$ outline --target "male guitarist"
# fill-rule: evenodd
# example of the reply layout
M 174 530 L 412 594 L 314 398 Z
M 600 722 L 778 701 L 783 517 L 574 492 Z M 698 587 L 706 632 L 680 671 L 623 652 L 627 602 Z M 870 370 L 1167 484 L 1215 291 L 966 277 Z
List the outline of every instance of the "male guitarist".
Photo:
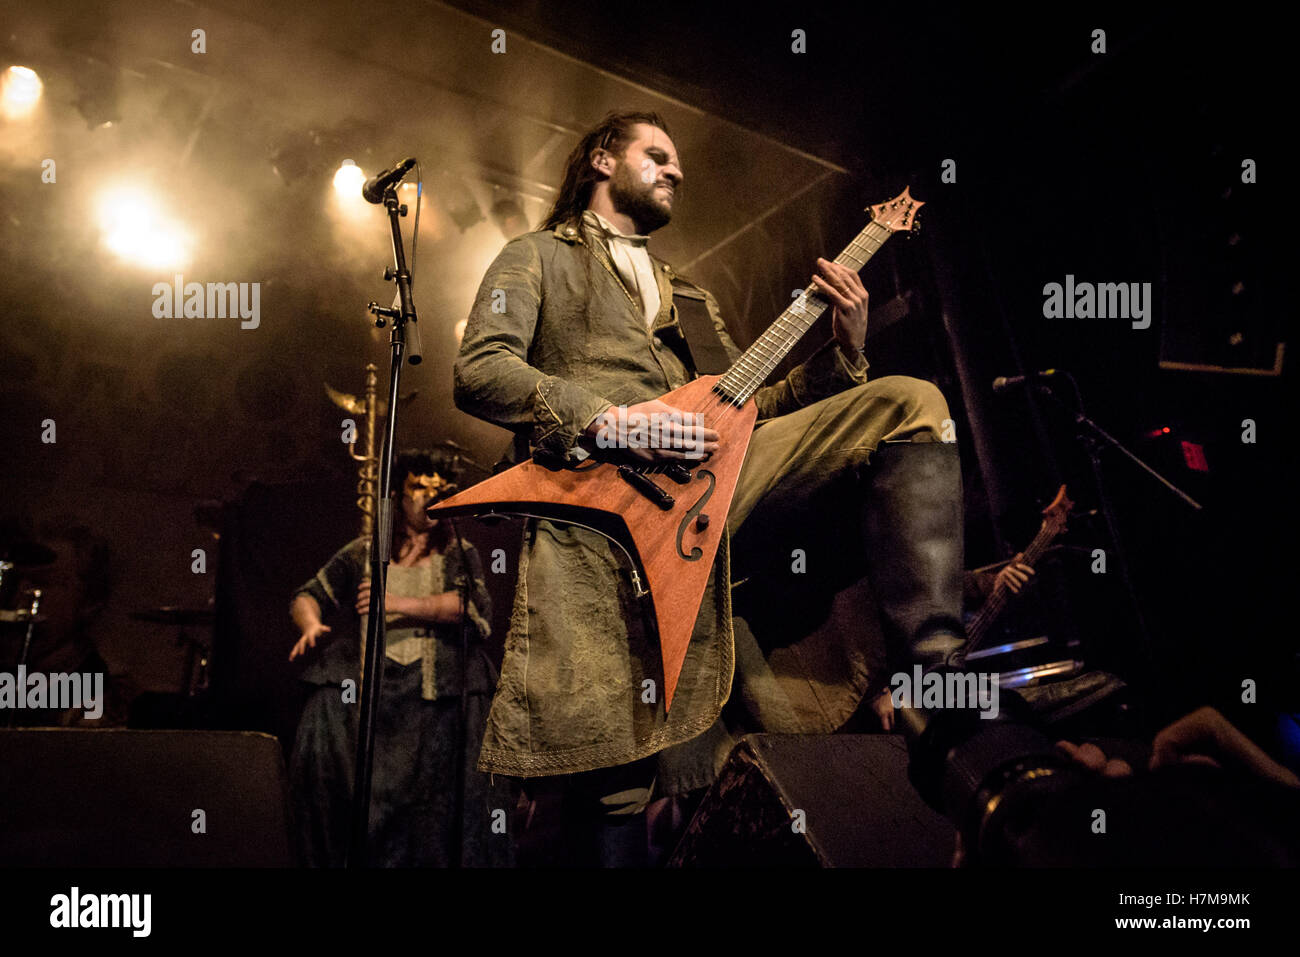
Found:
M 530 454 L 574 465 L 613 440 L 644 462 L 671 463 L 716 453 L 724 433 L 696 424 L 666 429 L 652 448 L 622 427 L 636 414 L 676 412 L 656 398 L 693 380 L 700 362 L 680 314 L 690 300 L 704 305 L 716 339 L 732 362 L 741 354 L 727 334 L 715 300 L 648 253 L 648 235 L 668 223 L 685 174 L 665 122 L 652 112 L 609 114 L 571 153 L 554 207 L 541 229 L 513 239 L 489 267 L 469 317 L 455 369 L 455 399 L 459 409 L 516 432 L 515 460 Z M 479 763 L 480 770 L 532 779 L 530 791 L 560 788 L 567 803 L 569 863 L 644 864 L 643 814 L 658 775 L 658 793 L 680 793 L 709 784 L 730 742 L 719 716 L 730 694 L 738 660 L 730 611 L 730 548 L 725 535 L 695 625 L 670 710 L 665 710 L 660 653 L 653 620 L 634 596 L 622 556 L 601 535 L 573 524 L 533 520 L 526 526 L 511 626 Z M 726 520 L 728 535 L 763 563 L 790 566 L 791 541 L 823 568 L 835 564 L 846 532 L 861 542 L 895 666 L 949 667 L 961 661 L 962 533 L 961 486 L 956 446 L 939 440 L 949 408 L 936 386 L 898 375 L 867 381 L 864 347 L 868 295 L 854 270 L 820 258 L 812 286 L 833 308 L 833 337 L 783 380 L 754 393 L 759 418 Z M 865 691 L 865 674 L 842 679 L 859 700 Z

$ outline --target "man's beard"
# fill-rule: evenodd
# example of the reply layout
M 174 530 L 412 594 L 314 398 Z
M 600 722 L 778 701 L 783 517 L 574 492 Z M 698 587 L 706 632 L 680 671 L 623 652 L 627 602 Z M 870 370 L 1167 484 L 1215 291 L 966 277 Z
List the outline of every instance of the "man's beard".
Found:
M 638 233 L 647 234 L 667 224 L 671 219 L 672 213 L 671 208 L 656 197 L 657 180 L 647 184 L 642 182 L 639 175 L 627 163 L 620 163 L 610 182 L 610 199 L 616 211 L 631 218 L 637 225 Z

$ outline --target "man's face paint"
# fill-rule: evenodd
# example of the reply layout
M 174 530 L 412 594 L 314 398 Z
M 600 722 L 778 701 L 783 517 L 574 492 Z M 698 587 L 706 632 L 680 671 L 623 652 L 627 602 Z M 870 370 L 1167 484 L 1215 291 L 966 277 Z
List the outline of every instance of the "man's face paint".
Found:
M 451 484 L 437 473 L 430 475 L 419 475 L 407 474 L 403 490 L 404 495 L 419 503 L 430 502 Z

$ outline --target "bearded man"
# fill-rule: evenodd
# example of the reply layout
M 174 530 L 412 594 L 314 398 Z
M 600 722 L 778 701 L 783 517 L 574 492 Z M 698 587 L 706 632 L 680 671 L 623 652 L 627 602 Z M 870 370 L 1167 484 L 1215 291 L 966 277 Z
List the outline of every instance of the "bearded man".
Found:
M 790 561 L 791 541 L 832 566 L 851 537 L 860 560 L 840 563 L 872 588 L 895 668 L 954 666 L 961 661 L 962 531 L 960 474 L 955 445 L 941 441 L 949 408 L 934 384 L 896 375 L 869 381 L 863 352 L 869 297 L 855 271 L 821 258 L 812 283 L 833 308 L 831 338 L 788 376 L 754 394 L 759 418 L 727 519 L 727 529 L 695 623 L 670 712 L 653 689 L 663 679 L 657 635 L 636 604 L 618 555 L 601 535 L 568 523 L 532 519 L 526 525 L 510 631 L 478 768 L 525 779 L 529 791 L 558 790 L 565 801 L 567 863 L 645 864 L 644 808 L 653 797 L 691 792 L 709 785 L 738 730 L 787 730 L 763 674 L 763 654 L 731 615 L 731 548 L 753 576 Z M 711 455 L 722 437 L 704 425 L 685 424 L 657 447 L 637 447 L 629 434 L 610 431 L 642 414 L 681 414 L 657 399 L 698 374 L 680 312 L 701 304 L 731 362 L 739 357 L 712 296 L 648 252 L 648 236 L 669 222 L 686 174 L 664 120 L 654 113 L 614 113 L 583 137 L 569 158 L 554 208 L 540 229 L 511 240 L 488 269 L 471 311 L 454 371 L 458 408 L 515 432 L 514 462 L 533 454 L 573 463 L 612 441 L 646 461 L 663 463 Z M 846 718 L 877 678 L 857 659 L 817 692 L 844 713 L 825 717 L 824 731 Z M 735 676 L 743 702 L 733 702 L 733 721 L 721 720 Z

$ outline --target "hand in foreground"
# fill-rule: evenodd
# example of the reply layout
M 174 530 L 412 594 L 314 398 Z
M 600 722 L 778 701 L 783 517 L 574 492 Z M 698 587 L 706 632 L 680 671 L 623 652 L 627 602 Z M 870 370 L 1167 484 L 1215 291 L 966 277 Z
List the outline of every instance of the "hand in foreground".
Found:
M 1234 765 L 1267 780 L 1293 788 L 1300 788 L 1300 779 L 1291 771 L 1275 761 L 1213 707 L 1202 707 L 1173 723 L 1156 734 L 1149 766 L 1153 769 L 1177 763 L 1205 763 L 1213 766 Z
M 1104 777 L 1115 778 L 1127 777 L 1133 775 L 1133 768 L 1123 759 L 1108 759 L 1105 754 L 1097 745 L 1090 743 L 1079 745 L 1066 741 L 1057 741 L 1056 748 L 1076 764 L 1086 769 L 1100 774 Z
M 1202 707 L 1162 729 L 1154 738 L 1149 766 L 1152 770 L 1177 764 L 1190 763 L 1206 764 L 1214 767 L 1233 766 L 1261 778 L 1292 788 L 1300 788 L 1300 777 L 1275 761 L 1214 708 Z M 1089 743 L 1077 746 L 1067 741 L 1059 741 L 1056 746 L 1059 750 L 1081 766 L 1109 777 L 1123 777 L 1133 774 L 1132 768 L 1125 761 L 1107 758 L 1097 745 Z

